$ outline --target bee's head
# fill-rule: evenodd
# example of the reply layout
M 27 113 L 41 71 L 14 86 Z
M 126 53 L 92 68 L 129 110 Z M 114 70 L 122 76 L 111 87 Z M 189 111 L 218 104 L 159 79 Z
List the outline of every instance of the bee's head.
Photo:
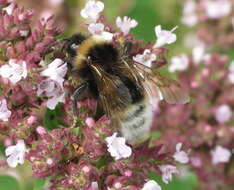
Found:
M 82 42 L 87 39 L 86 36 L 82 35 L 84 34 L 78 33 L 74 35 L 67 39 L 66 40 L 66 44 L 65 42 L 64 49 L 66 53 L 67 53 L 70 58 L 71 56 L 71 58 L 76 56 L 77 49 Z

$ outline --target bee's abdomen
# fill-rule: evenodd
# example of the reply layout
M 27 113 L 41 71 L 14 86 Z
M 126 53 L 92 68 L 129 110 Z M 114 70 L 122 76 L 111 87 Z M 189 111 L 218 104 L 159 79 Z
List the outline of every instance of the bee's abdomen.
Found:
M 120 131 L 122 134 L 130 144 L 136 144 L 140 142 L 145 139 L 149 132 L 152 124 L 153 116 L 152 107 L 148 101 L 144 100 L 138 103 L 134 104 L 133 104 L 127 109 L 126 109 L 122 115 L 120 125 Z

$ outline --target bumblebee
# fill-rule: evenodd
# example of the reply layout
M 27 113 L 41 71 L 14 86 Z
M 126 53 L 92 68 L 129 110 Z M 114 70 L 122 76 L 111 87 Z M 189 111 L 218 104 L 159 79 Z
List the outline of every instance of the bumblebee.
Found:
M 189 97 L 182 88 L 178 82 L 163 76 L 158 72 L 139 63 L 134 62 L 129 55 L 132 46 L 131 42 L 126 42 L 122 48 L 118 48 L 109 41 L 100 36 L 96 35 L 90 36 L 88 37 L 78 33 L 67 40 L 65 49 L 68 55 L 72 68 L 72 72 L 76 74 L 81 82 L 74 92 L 72 97 L 73 105 L 73 114 L 77 116 L 77 101 L 85 97 L 87 93 L 92 95 L 98 102 L 104 111 L 111 120 L 113 127 L 124 136 L 129 144 L 136 145 L 146 139 L 149 133 L 153 119 L 153 108 L 150 102 L 153 92 L 158 91 L 158 96 L 162 97 L 169 103 L 176 104 L 174 103 L 184 104 L 189 101 Z

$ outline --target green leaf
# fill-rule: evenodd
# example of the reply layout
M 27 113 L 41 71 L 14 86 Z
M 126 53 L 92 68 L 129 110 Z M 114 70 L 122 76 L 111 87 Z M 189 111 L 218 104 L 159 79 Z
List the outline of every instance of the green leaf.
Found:
M 65 126 L 65 127 L 67 126 L 65 122 L 63 120 L 63 113 L 62 108 L 63 104 L 59 103 L 54 110 L 50 110 L 48 107 L 45 113 L 44 121 L 44 125 L 48 130 L 52 130 L 57 128 L 61 125 Z
M 14 177 L 6 175 L 0 175 L 0 189 L 3 190 L 20 190 L 20 186 L 19 183 Z
M 0 143 L 0 155 L 5 155 L 5 147 L 3 143 L 1 141 Z
M 155 0 L 136 0 L 135 3 L 135 5 L 129 13 L 128 16 L 137 20 L 138 24 L 137 27 L 132 30 L 131 29 L 131 33 L 135 34 L 137 39 L 143 39 L 149 41 L 155 41 L 156 37 L 155 38 L 154 27 L 157 25 L 161 23 L 161 17 L 158 11 L 157 12 L 157 8 L 155 5 Z M 160 2 L 156 2 L 159 4 L 160 4 Z
M 155 131 L 151 132 L 151 140 L 154 140 L 160 137 L 161 136 L 161 132 L 159 131 Z
M 34 185 L 33 190 L 43 190 L 43 188 L 47 180 L 48 179 L 35 179 L 34 181 Z

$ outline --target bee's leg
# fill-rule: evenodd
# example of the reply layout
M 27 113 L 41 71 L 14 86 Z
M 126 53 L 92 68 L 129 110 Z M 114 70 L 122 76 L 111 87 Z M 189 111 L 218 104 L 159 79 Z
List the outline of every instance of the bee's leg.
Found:
M 132 42 L 128 41 L 126 42 L 125 42 L 123 50 L 123 56 L 129 56 L 130 53 L 133 47 L 133 46 Z
M 83 82 L 85 83 L 80 84 L 74 92 L 71 98 L 72 100 L 72 106 L 73 116 L 76 121 L 78 113 L 77 105 L 77 101 L 82 94 L 87 90 L 88 86 L 88 82 Z

